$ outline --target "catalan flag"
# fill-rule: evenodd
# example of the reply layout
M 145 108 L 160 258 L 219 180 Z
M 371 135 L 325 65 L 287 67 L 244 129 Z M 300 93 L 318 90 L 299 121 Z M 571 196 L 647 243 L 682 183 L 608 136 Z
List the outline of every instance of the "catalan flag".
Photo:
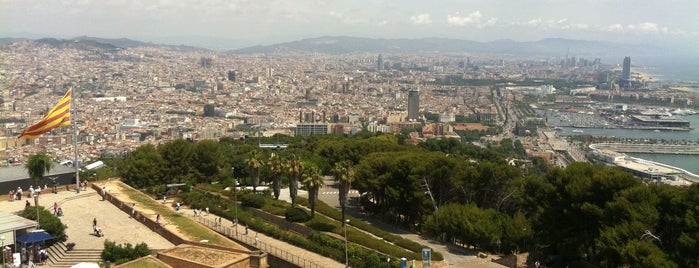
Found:
M 70 87 L 62 99 L 58 102 L 56 106 L 47 113 L 41 120 L 25 129 L 19 137 L 34 138 L 39 136 L 49 131 L 58 127 L 70 125 L 71 122 L 70 115 L 71 97 L 72 89 Z

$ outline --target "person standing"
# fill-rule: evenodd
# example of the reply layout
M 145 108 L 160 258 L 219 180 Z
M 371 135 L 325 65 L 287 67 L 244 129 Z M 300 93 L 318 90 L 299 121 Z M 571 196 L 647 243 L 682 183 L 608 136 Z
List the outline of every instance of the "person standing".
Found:
M 57 202 L 54 202 L 53 208 L 54 212 L 54 215 L 57 215 L 57 211 L 58 207 Z
M 97 222 L 96 218 L 93 218 L 93 229 L 97 226 Z
M 136 205 L 137 204 L 133 203 L 131 209 L 131 217 L 134 218 L 135 218 L 136 210 Z
M 156 224 L 159 225 L 161 224 L 161 219 L 160 214 L 157 214 L 156 219 Z

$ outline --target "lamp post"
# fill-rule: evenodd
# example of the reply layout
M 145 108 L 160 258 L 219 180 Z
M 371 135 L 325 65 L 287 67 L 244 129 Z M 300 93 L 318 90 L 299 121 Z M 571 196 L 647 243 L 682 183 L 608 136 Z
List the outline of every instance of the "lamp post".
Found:
M 6 267 L 5 266 L 5 247 L 4 242 L 5 238 L 4 236 L 0 236 L 0 247 L 2 250 L 2 268 Z
M 40 225 L 40 221 L 39 208 L 39 194 L 37 194 L 34 196 L 35 200 L 35 207 L 37 215 L 36 222 L 37 220 L 37 224 Z M 38 227 L 40 226 L 36 226 Z
M 344 226 L 345 245 L 345 262 L 346 266 L 344 267 L 348 268 L 349 267 L 348 252 L 348 247 L 347 230 L 347 226 L 350 220 L 346 218 Z
M 523 228 L 524 234 L 523 243 L 523 247 L 524 251 L 522 252 L 526 252 L 526 234 L 527 228 Z
M 235 177 L 234 171 L 235 173 L 235 167 L 232 167 L 232 176 L 234 180 L 234 194 L 235 218 L 235 232 L 236 238 L 238 235 L 238 224 L 237 205 L 238 207 L 237 200 L 237 194 L 238 190 L 237 187 L 238 183 Z

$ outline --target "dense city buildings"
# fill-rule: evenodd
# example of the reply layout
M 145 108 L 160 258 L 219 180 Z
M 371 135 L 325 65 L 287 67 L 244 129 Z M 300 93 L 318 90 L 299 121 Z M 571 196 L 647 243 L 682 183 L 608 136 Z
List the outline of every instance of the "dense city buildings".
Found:
M 39 120 L 69 88 L 73 88 L 73 119 L 76 123 L 79 158 L 86 161 L 124 154 L 145 143 L 158 144 L 175 139 L 205 140 L 226 137 L 331 134 L 351 134 L 362 130 L 399 133 L 424 129 L 424 133 L 410 134 L 417 139 L 459 136 L 455 132 L 502 127 L 513 118 L 508 107 L 530 100 L 544 99 L 562 90 L 571 94 L 557 94 L 553 103 L 565 105 L 590 104 L 601 98 L 662 101 L 691 106 L 696 99 L 690 94 L 662 89 L 651 91 L 617 91 L 613 77 L 627 76 L 626 59 L 621 71 L 614 65 L 603 65 L 599 59 L 589 60 L 582 57 L 559 57 L 543 58 L 437 53 L 387 54 L 358 53 L 338 55 L 324 54 L 251 54 L 231 55 L 202 50 L 182 50 L 169 47 L 147 46 L 114 49 L 58 47 L 29 41 L 19 41 L 3 46 L 1 52 L 4 59 L 0 84 L 2 95 L 2 117 L 0 149 L 3 164 L 18 165 L 35 152 L 46 151 L 60 161 L 74 158 L 72 126 L 57 129 L 35 139 L 16 138 L 24 128 Z M 545 81 L 579 81 L 588 85 L 577 88 L 559 88 Z M 642 87 L 650 83 L 637 74 L 627 74 Z

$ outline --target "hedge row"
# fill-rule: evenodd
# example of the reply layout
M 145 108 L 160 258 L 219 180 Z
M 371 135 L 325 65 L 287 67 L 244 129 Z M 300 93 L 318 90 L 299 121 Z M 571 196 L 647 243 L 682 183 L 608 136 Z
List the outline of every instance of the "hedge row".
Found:
M 421 258 L 422 249 L 427 247 L 413 241 L 391 233 L 389 233 L 366 222 L 355 218 L 349 215 L 345 215 L 350 219 L 350 225 L 370 233 L 378 237 L 381 237 L 387 241 L 415 253 L 418 259 Z M 323 202 L 320 201 L 316 203 L 316 211 L 333 219 L 339 222 L 343 221 L 341 212 L 334 208 L 329 206 Z M 432 259 L 436 261 L 444 260 L 442 254 L 433 250 L 432 253 Z M 302 197 L 297 197 L 296 200 L 299 205 L 308 206 L 308 200 Z M 364 244 L 365 246 L 373 248 L 373 245 Z M 355 241 L 354 236 L 351 241 Z M 353 237 L 348 234 L 348 236 Z
M 340 240 L 331 237 L 325 234 L 315 232 L 308 238 L 301 236 L 289 231 L 284 230 L 275 225 L 253 217 L 251 213 L 238 208 L 238 218 L 239 222 L 258 232 L 263 233 L 269 236 L 309 250 L 334 259 L 340 262 L 344 262 L 344 243 Z M 235 218 L 234 205 L 228 200 L 224 200 L 218 195 L 200 191 L 194 191 L 180 196 L 185 204 L 195 207 L 209 207 L 211 212 L 224 218 L 231 220 Z M 378 254 L 374 251 L 357 245 L 349 244 L 348 249 L 349 261 L 352 267 L 376 267 L 375 261 L 379 259 Z M 376 249 L 394 256 L 405 256 L 407 252 L 395 247 L 385 247 L 389 244 L 385 244 Z M 331 225 L 335 224 L 335 229 L 340 229 L 339 224 L 319 215 L 313 220 L 308 222 L 313 223 Z M 361 232 L 348 228 L 348 235 L 353 241 L 358 240 L 368 239 L 367 235 Z M 391 267 L 399 267 L 399 262 L 395 257 L 390 264 Z M 411 256 L 417 258 L 421 256 Z M 371 239 L 378 242 L 379 240 Z

